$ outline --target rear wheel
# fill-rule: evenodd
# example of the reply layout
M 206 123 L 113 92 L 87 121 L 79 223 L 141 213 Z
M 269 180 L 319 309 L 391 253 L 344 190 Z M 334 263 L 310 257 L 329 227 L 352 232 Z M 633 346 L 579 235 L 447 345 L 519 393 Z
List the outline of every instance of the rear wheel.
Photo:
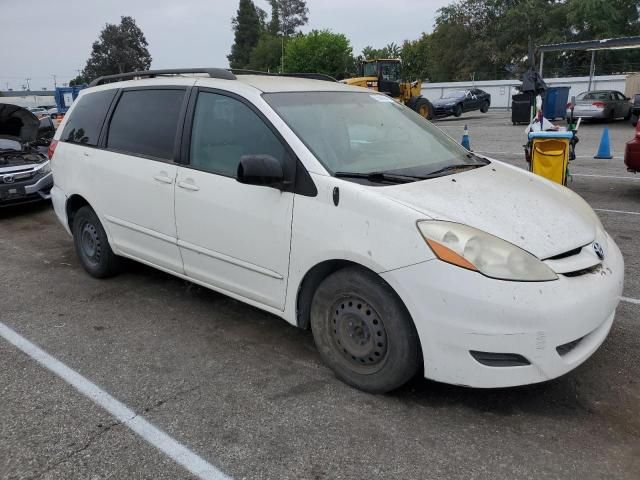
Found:
M 454 111 L 454 115 L 455 117 L 459 117 L 461 116 L 463 112 L 463 108 L 461 104 L 457 104 Z
M 481 107 L 480 109 L 481 113 L 487 113 L 489 109 L 490 105 L 491 104 L 487 101 L 485 101 Z
M 94 211 L 89 206 L 84 206 L 78 210 L 73 219 L 73 234 L 75 249 L 82 265 L 87 272 L 92 276 L 96 278 L 105 278 L 112 276 L 118 272 L 120 264 L 120 258 L 115 255 L 110 247 L 106 233 Z
M 415 375 L 419 366 L 419 351 L 417 334 L 411 318 L 403 304 L 386 282 L 375 274 L 361 268 L 355 267 L 340 270 L 327 277 L 319 287 L 313 298 L 311 308 L 311 325 L 315 342 L 322 357 L 339 379 L 352 386 L 371 393 L 383 393 L 398 388 Z

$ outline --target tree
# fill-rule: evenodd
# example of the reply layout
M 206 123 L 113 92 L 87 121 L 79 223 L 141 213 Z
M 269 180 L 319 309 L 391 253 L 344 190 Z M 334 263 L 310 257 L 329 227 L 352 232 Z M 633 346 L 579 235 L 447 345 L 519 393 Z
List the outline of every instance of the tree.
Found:
M 411 41 L 405 40 L 403 44 L 399 55 L 402 61 L 402 73 L 403 79 L 411 81 L 416 80 L 429 80 L 429 61 L 430 57 L 429 46 L 429 36 L 423 33 L 420 39 Z
M 265 33 L 260 38 L 255 48 L 251 51 L 250 58 L 247 68 L 254 70 L 277 72 L 280 70 L 282 55 L 282 38 L 269 33 Z
M 393 42 L 388 44 L 384 47 L 380 49 L 376 49 L 370 46 L 365 47 L 362 52 L 363 58 L 369 60 L 380 59 L 399 58 L 401 53 L 401 48 L 395 43 Z
M 333 33 L 328 30 L 313 30 L 309 33 L 291 38 L 286 45 L 284 60 L 285 71 L 305 73 L 323 73 L 339 79 L 344 78 L 350 70 L 353 63 L 352 48 L 348 39 L 342 34 Z
M 77 77 L 74 78 L 69 81 L 69 86 L 79 86 L 87 84 L 91 81 L 85 77 L 81 72 Z
M 227 56 L 231 68 L 246 68 L 249 63 L 252 49 L 257 45 L 263 29 L 264 16 L 262 16 L 262 21 L 258 10 L 252 0 L 240 0 L 237 14 L 232 20 L 232 25 L 234 32 L 234 43 L 231 48 L 231 53 Z
M 152 58 L 147 48 L 148 44 L 143 33 L 137 25 L 132 17 L 122 15 L 120 24 L 106 24 L 100 35 L 99 39 L 93 43 L 91 54 L 81 75 L 75 79 L 85 82 L 101 76 L 133 71 L 148 70 L 151 65 Z
M 267 29 L 269 34 L 276 36 L 281 32 L 281 28 L 279 11 L 279 7 L 278 0 L 270 0 L 271 10 L 271 17 Z
M 286 36 L 290 36 L 296 33 L 296 30 L 307 23 L 309 10 L 305 0 L 272 0 L 272 9 L 274 4 L 277 5 L 277 12 L 279 13 L 280 27 L 280 34 Z M 272 20 L 273 18 L 273 9 L 272 11 Z

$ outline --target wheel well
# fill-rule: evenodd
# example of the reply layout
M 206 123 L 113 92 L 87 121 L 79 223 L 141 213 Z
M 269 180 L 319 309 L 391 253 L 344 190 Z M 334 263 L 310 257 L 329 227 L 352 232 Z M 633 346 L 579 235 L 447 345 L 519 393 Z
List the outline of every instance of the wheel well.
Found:
M 309 329 L 310 325 L 310 316 L 311 304 L 315 291 L 325 278 L 336 271 L 351 266 L 362 266 L 357 263 L 345 260 L 329 260 L 316 265 L 306 273 L 299 287 L 296 302 L 296 318 L 298 327 L 305 329 Z
M 68 225 L 70 230 L 74 229 L 73 228 L 73 221 L 74 217 L 78 210 L 84 206 L 90 206 L 86 199 L 81 196 L 76 194 L 71 196 L 67 201 L 66 206 L 66 212 Z

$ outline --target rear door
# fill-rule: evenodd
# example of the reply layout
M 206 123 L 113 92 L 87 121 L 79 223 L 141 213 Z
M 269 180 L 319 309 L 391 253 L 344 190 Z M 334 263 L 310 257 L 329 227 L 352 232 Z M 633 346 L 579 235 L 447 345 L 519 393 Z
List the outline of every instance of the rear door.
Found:
M 178 167 L 175 202 L 178 243 L 182 255 L 186 275 L 215 287 L 279 309 L 283 309 L 287 281 L 294 194 L 267 187 L 242 184 L 235 179 L 240 158 L 244 155 L 260 154 L 276 157 L 290 172 L 296 166 L 283 141 L 262 115 L 250 103 L 238 96 L 215 90 L 201 89 L 192 99 L 186 126 L 188 148 L 182 152 L 189 164 Z
M 95 170 L 92 178 L 94 190 L 99 201 L 98 209 L 104 218 L 116 251 L 167 270 L 183 273 L 183 266 L 178 248 L 175 222 L 174 191 L 177 168 L 174 160 L 178 152 L 178 140 L 186 108 L 186 87 L 138 87 L 121 91 L 113 109 L 103 141 L 103 149 L 89 152 L 93 159 Z

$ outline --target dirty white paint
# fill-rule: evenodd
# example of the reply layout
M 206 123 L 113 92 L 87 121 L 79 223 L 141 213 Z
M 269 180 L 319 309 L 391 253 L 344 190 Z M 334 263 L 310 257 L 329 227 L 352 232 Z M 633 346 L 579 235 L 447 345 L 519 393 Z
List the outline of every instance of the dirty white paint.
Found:
M 620 297 L 621 301 L 623 301 L 629 303 L 636 304 L 640 305 L 640 300 L 628 297 Z
M 38 347 L 0 321 L 0 336 L 72 386 L 79 392 L 114 416 L 119 422 L 132 430 L 144 440 L 158 449 L 190 472 L 196 477 L 203 480 L 231 480 L 225 474 L 180 443 L 150 423 L 96 385 Z

